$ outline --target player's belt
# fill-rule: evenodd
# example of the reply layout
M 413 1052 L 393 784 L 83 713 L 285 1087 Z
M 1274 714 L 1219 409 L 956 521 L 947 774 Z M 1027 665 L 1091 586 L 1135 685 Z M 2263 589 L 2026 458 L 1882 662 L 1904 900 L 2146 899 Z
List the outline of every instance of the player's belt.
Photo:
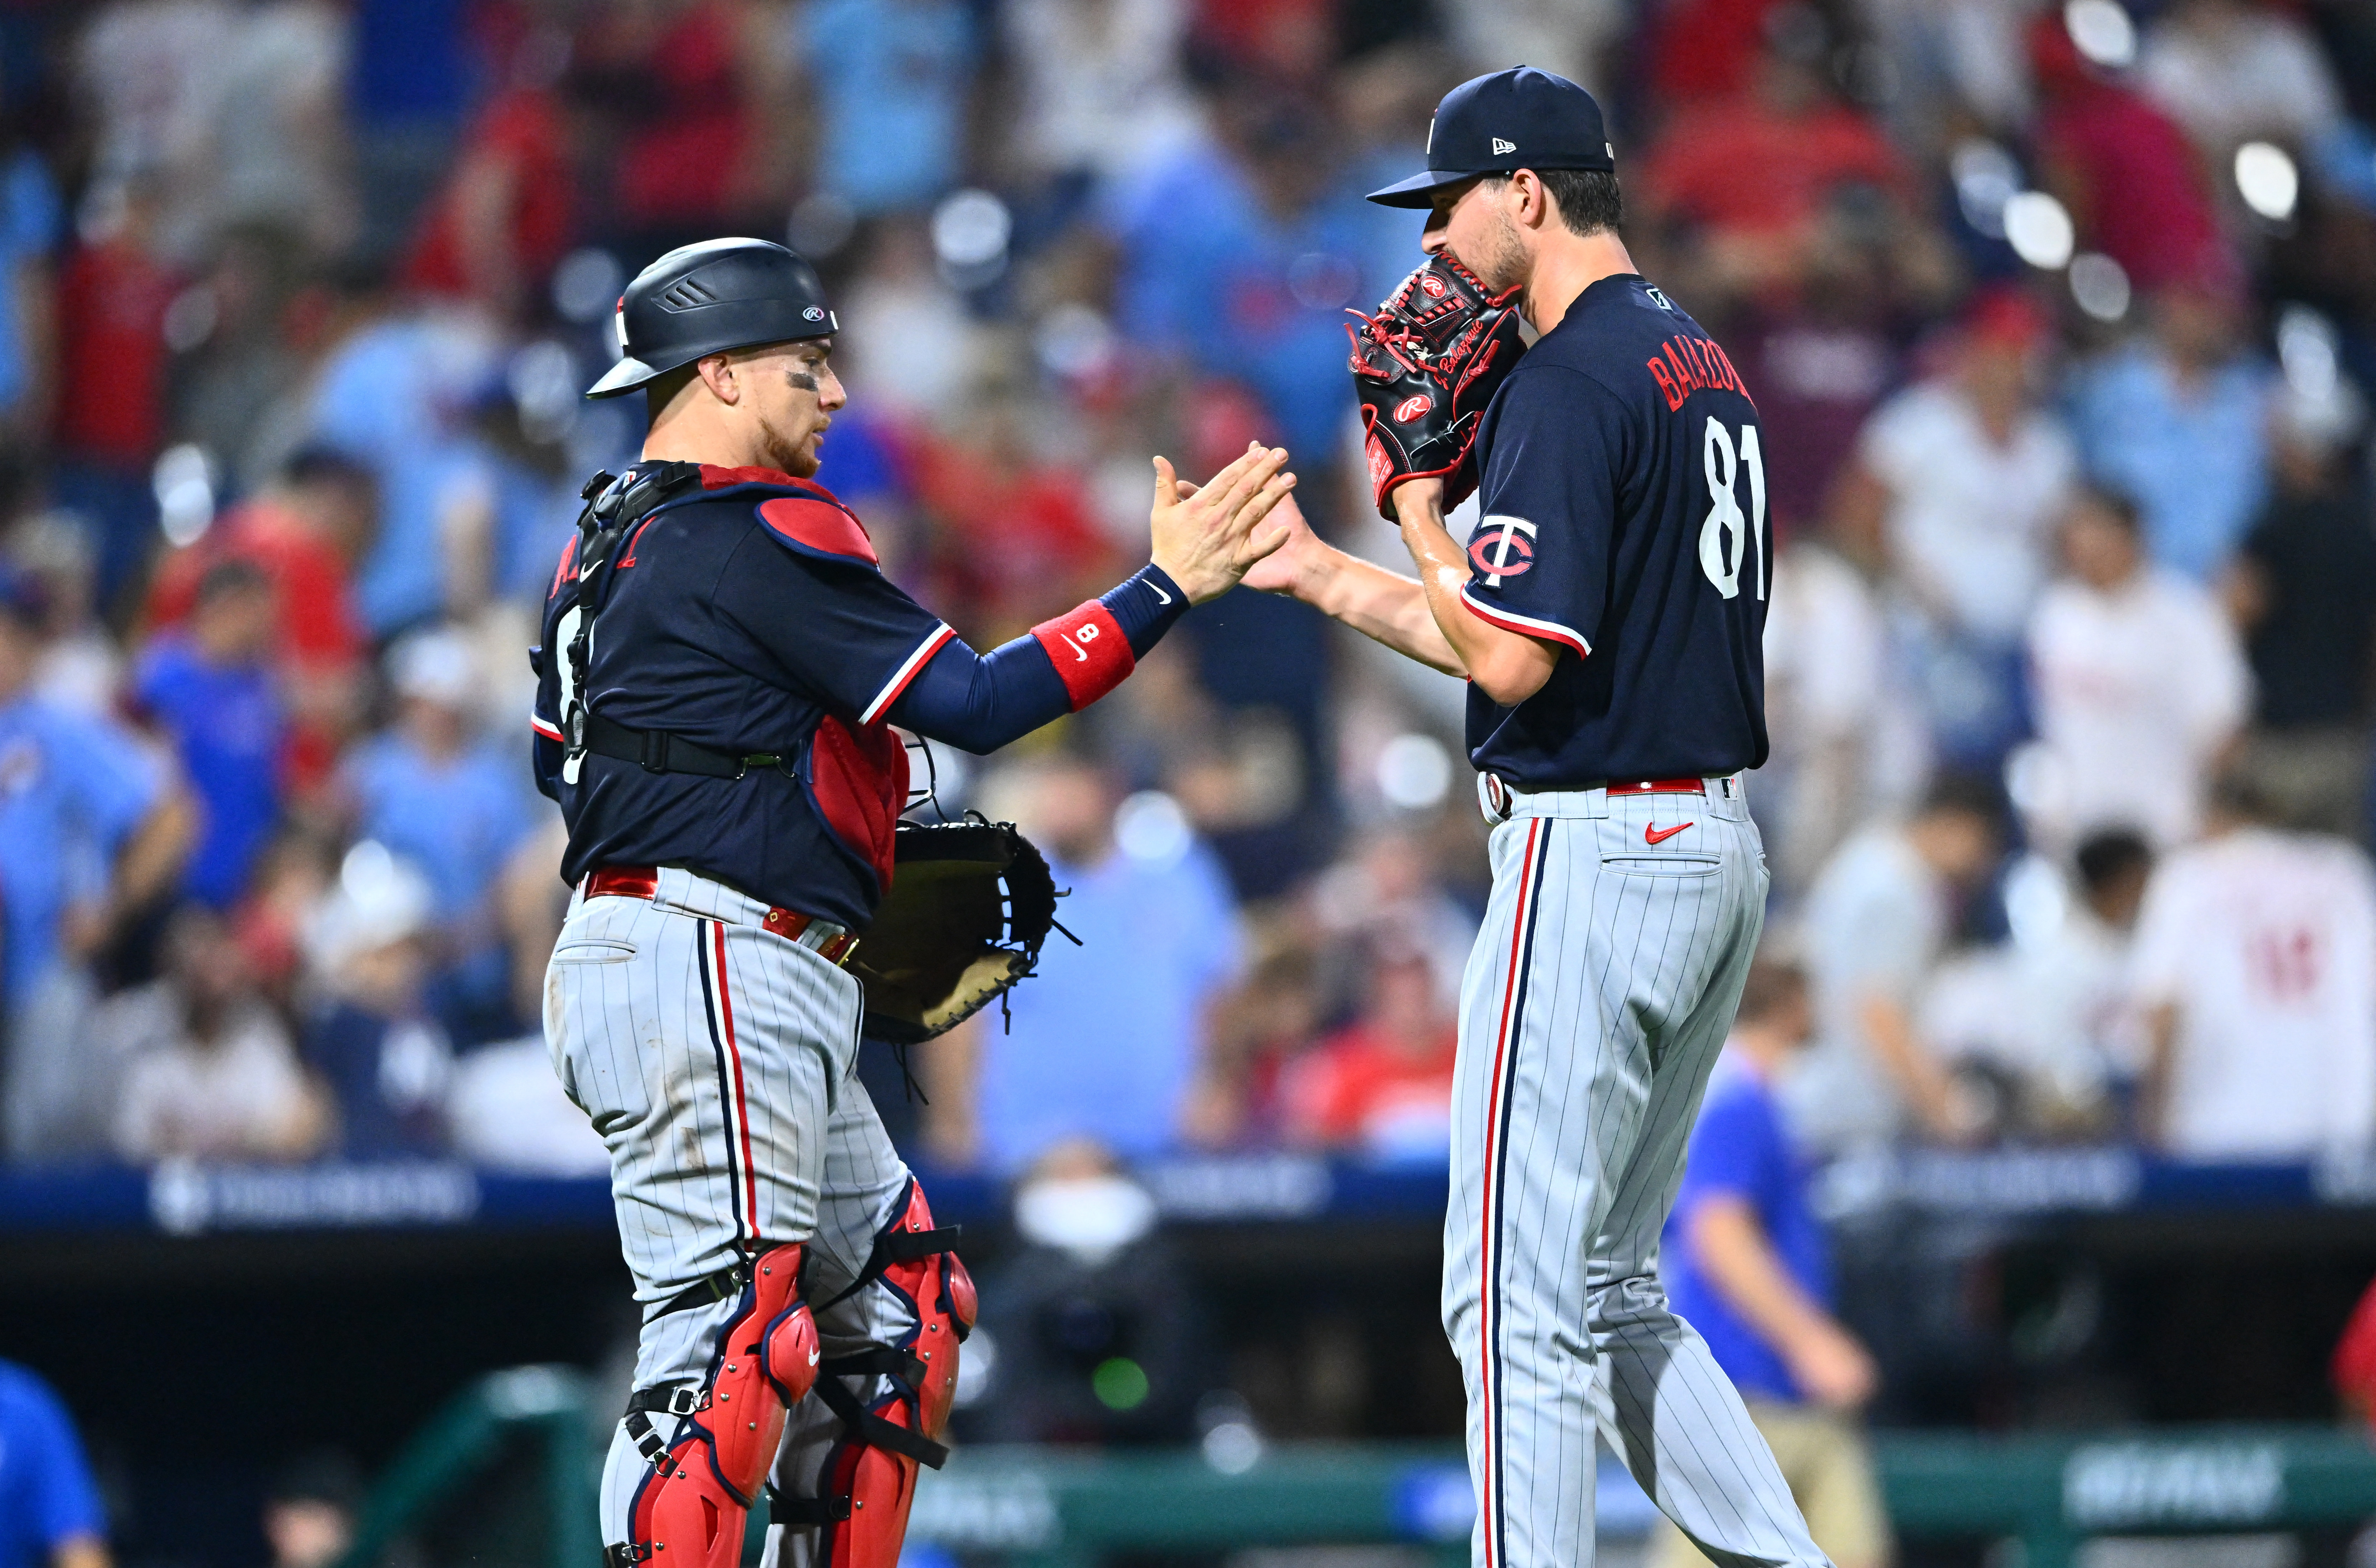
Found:
M 1705 786 L 1702 778 L 1694 777 L 1650 780 L 1614 782 L 1588 787 L 1604 789 L 1607 794 L 1613 796 L 1629 796 L 1659 793 L 1677 793 L 1705 794 Z
M 770 907 L 759 923 L 764 929 L 814 951 L 833 964 L 845 966 L 859 945 L 859 937 L 838 924 L 781 907 Z M 584 882 L 586 898 L 611 896 L 653 899 L 659 891 L 659 871 L 651 866 L 613 866 L 595 869 Z

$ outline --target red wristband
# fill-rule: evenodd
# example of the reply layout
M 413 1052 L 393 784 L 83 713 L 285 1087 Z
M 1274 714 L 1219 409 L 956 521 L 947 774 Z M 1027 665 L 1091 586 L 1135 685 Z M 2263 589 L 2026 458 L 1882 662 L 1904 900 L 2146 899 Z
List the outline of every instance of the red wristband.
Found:
M 1135 655 L 1119 622 L 1101 602 L 1092 600 L 1065 614 L 1031 629 L 1067 690 L 1073 711 L 1079 711 L 1120 684 L 1135 668 Z

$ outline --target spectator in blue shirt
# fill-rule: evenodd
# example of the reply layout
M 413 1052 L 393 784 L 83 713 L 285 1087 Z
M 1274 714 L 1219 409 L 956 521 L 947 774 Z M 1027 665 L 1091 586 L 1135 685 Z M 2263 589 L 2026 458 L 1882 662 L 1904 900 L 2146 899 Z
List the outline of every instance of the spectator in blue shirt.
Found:
M 374 640 L 385 640 L 437 617 L 447 606 L 451 535 L 489 502 L 488 464 L 465 425 L 469 404 L 495 368 L 493 339 L 456 318 L 391 315 L 362 326 L 330 352 L 318 376 L 310 411 L 311 434 L 323 445 L 356 461 L 373 475 L 380 496 L 379 529 L 355 571 L 356 609 Z
M 160 636 L 140 659 L 134 684 L 137 704 L 170 740 L 204 812 L 201 837 L 185 873 L 184 891 L 214 909 L 230 909 L 245 894 L 252 866 L 271 837 L 282 807 L 281 762 L 288 719 L 268 661 L 278 628 L 278 600 L 269 576 L 253 562 L 234 558 L 210 568 L 202 578 L 188 628 Z
M 1158 1153 L 1177 1143 L 1189 1085 L 1198 1062 L 1206 1007 L 1232 974 L 1240 957 L 1236 911 L 1218 861 L 1195 841 L 1168 798 L 1138 797 L 1124 814 L 1118 841 L 1116 779 L 1093 761 L 1067 756 L 1040 763 L 1026 783 L 1017 820 L 1048 852 L 1058 887 L 1071 887 L 1059 916 L 1082 945 L 1051 937 L 1034 980 L 1012 993 L 1012 1031 L 992 1025 L 957 1037 L 958 1050 L 934 1051 L 928 1066 L 953 1093 L 932 1096 L 933 1138 L 944 1157 L 1013 1174 L 1066 1138 L 1089 1136 L 1128 1161 Z
M 63 205 L 55 184 L 41 157 L 28 147 L 0 150 L 0 280 L 8 291 L 0 299 L 0 422 L 37 430 L 49 416 L 55 366 L 50 360 L 54 287 L 52 255 L 63 228 Z
M 30 1369 L 0 1360 L 0 1568 L 107 1568 L 110 1559 L 100 1502 L 72 1417 L 48 1384 Z
M 1117 298 L 1120 324 L 1129 337 L 1177 353 L 1205 374 L 1241 380 L 1260 398 L 1289 449 L 1325 457 L 1338 450 L 1345 416 L 1342 390 L 1345 307 L 1372 308 L 1420 258 L 1412 248 L 1396 255 L 1380 245 L 1377 209 L 1331 167 L 1329 126 L 1310 110 L 1263 89 L 1240 89 L 1215 106 L 1216 137 L 1189 145 L 1109 195 L 1102 220 L 1123 255 Z
M 1794 967 L 1761 956 L 1748 977 L 1731 1037 L 1708 1086 L 1660 1253 L 1670 1305 L 1698 1333 L 1742 1396 L 1752 1420 L 1770 1444 L 1817 1542 L 1838 1568 L 1878 1568 L 1891 1554 L 1869 1451 L 1851 1417 L 1877 1390 L 1877 1372 L 1871 1357 L 1833 1314 L 1827 1243 L 1808 1200 L 1808 1168 L 1786 1130 L 1773 1086 L 1812 1033 L 1812 1011 L 1805 975 Z M 1662 1522 L 1657 1568 L 1705 1567 L 1705 1562 L 1672 1526 Z
M 389 660 L 400 715 L 394 728 L 356 748 L 345 769 L 361 834 L 419 868 L 433 892 L 431 918 L 438 933 L 441 1011 L 464 1030 L 486 1038 L 517 1032 L 509 1012 L 509 971 L 495 900 L 497 882 L 508 859 L 551 809 L 530 790 L 515 748 L 491 742 L 476 731 L 472 715 L 484 683 L 470 646 L 452 630 L 416 634 L 397 646 Z M 469 1029 L 469 1018 L 483 1011 L 500 1014 L 490 1032 Z
M 2275 381 L 2270 367 L 2239 345 L 2239 303 L 2212 284 L 2168 289 L 2152 304 L 2152 328 L 2076 380 L 2071 411 L 2084 467 L 2099 483 L 2137 501 L 2153 560 L 2209 586 L 2228 564 L 2263 504 L 2268 487 L 2268 425 Z
M 861 216 L 926 205 L 950 188 L 960 175 L 962 135 L 978 50 L 971 6 L 957 0 L 819 0 L 799 11 L 800 43 L 823 123 L 821 169 L 828 189 Z
M 188 850 L 194 826 L 188 803 L 137 738 L 113 722 L 43 701 L 30 690 L 42 649 L 40 594 L 30 575 L 0 566 L 0 1011 L 10 1042 L 6 1078 L 7 1149 L 17 1158 L 46 1157 L 89 1134 L 89 1093 L 77 1050 L 80 1022 L 91 997 L 85 960 L 168 891 Z

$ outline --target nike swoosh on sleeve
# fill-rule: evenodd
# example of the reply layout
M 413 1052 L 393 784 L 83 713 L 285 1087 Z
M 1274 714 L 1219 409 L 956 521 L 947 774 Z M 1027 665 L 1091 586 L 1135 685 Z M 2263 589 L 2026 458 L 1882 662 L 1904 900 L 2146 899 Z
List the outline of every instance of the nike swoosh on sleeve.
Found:
M 1172 597 L 1152 581 L 1146 581 L 1146 585 L 1156 594 L 1161 603 L 1167 605 L 1172 602 Z

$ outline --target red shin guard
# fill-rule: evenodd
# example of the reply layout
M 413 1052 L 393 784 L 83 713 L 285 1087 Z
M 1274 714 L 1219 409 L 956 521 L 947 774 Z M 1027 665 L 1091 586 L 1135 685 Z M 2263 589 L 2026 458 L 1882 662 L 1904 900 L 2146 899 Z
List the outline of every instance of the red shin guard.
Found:
M 876 1240 L 873 1260 L 850 1293 L 877 1278 L 910 1306 L 916 1326 L 899 1344 L 826 1361 L 818 1392 L 843 1420 L 846 1431 L 824 1465 L 821 1537 L 811 1568 L 894 1568 L 898 1560 L 921 1463 L 938 1468 L 948 1452 L 937 1441 L 945 1426 L 956 1382 L 959 1344 L 970 1331 L 977 1313 L 974 1283 L 950 1247 L 955 1231 L 935 1232 L 924 1196 L 912 1180 L 896 1218 Z M 864 1408 L 834 1373 L 883 1373 L 883 1391 Z
M 719 1338 L 706 1395 L 683 1417 L 665 1451 L 636 1407 L 631 1407 L 630 1431 L 642 1420 L 641 1444 L 654 1467 L 635 1497 L 631 1547 L 612 1554 L 656 1568 L 739 1568 L 746 1519 L 778 1451 L 788 1412 L 815 1384 L 820 1357 L 815 1325 L 798 1291 L 802 1247 L 783 1244 L 763 1253 L 752 1264 L 742 1308 Z M 649 1408 L 667 1410 L 666 1390 Z

